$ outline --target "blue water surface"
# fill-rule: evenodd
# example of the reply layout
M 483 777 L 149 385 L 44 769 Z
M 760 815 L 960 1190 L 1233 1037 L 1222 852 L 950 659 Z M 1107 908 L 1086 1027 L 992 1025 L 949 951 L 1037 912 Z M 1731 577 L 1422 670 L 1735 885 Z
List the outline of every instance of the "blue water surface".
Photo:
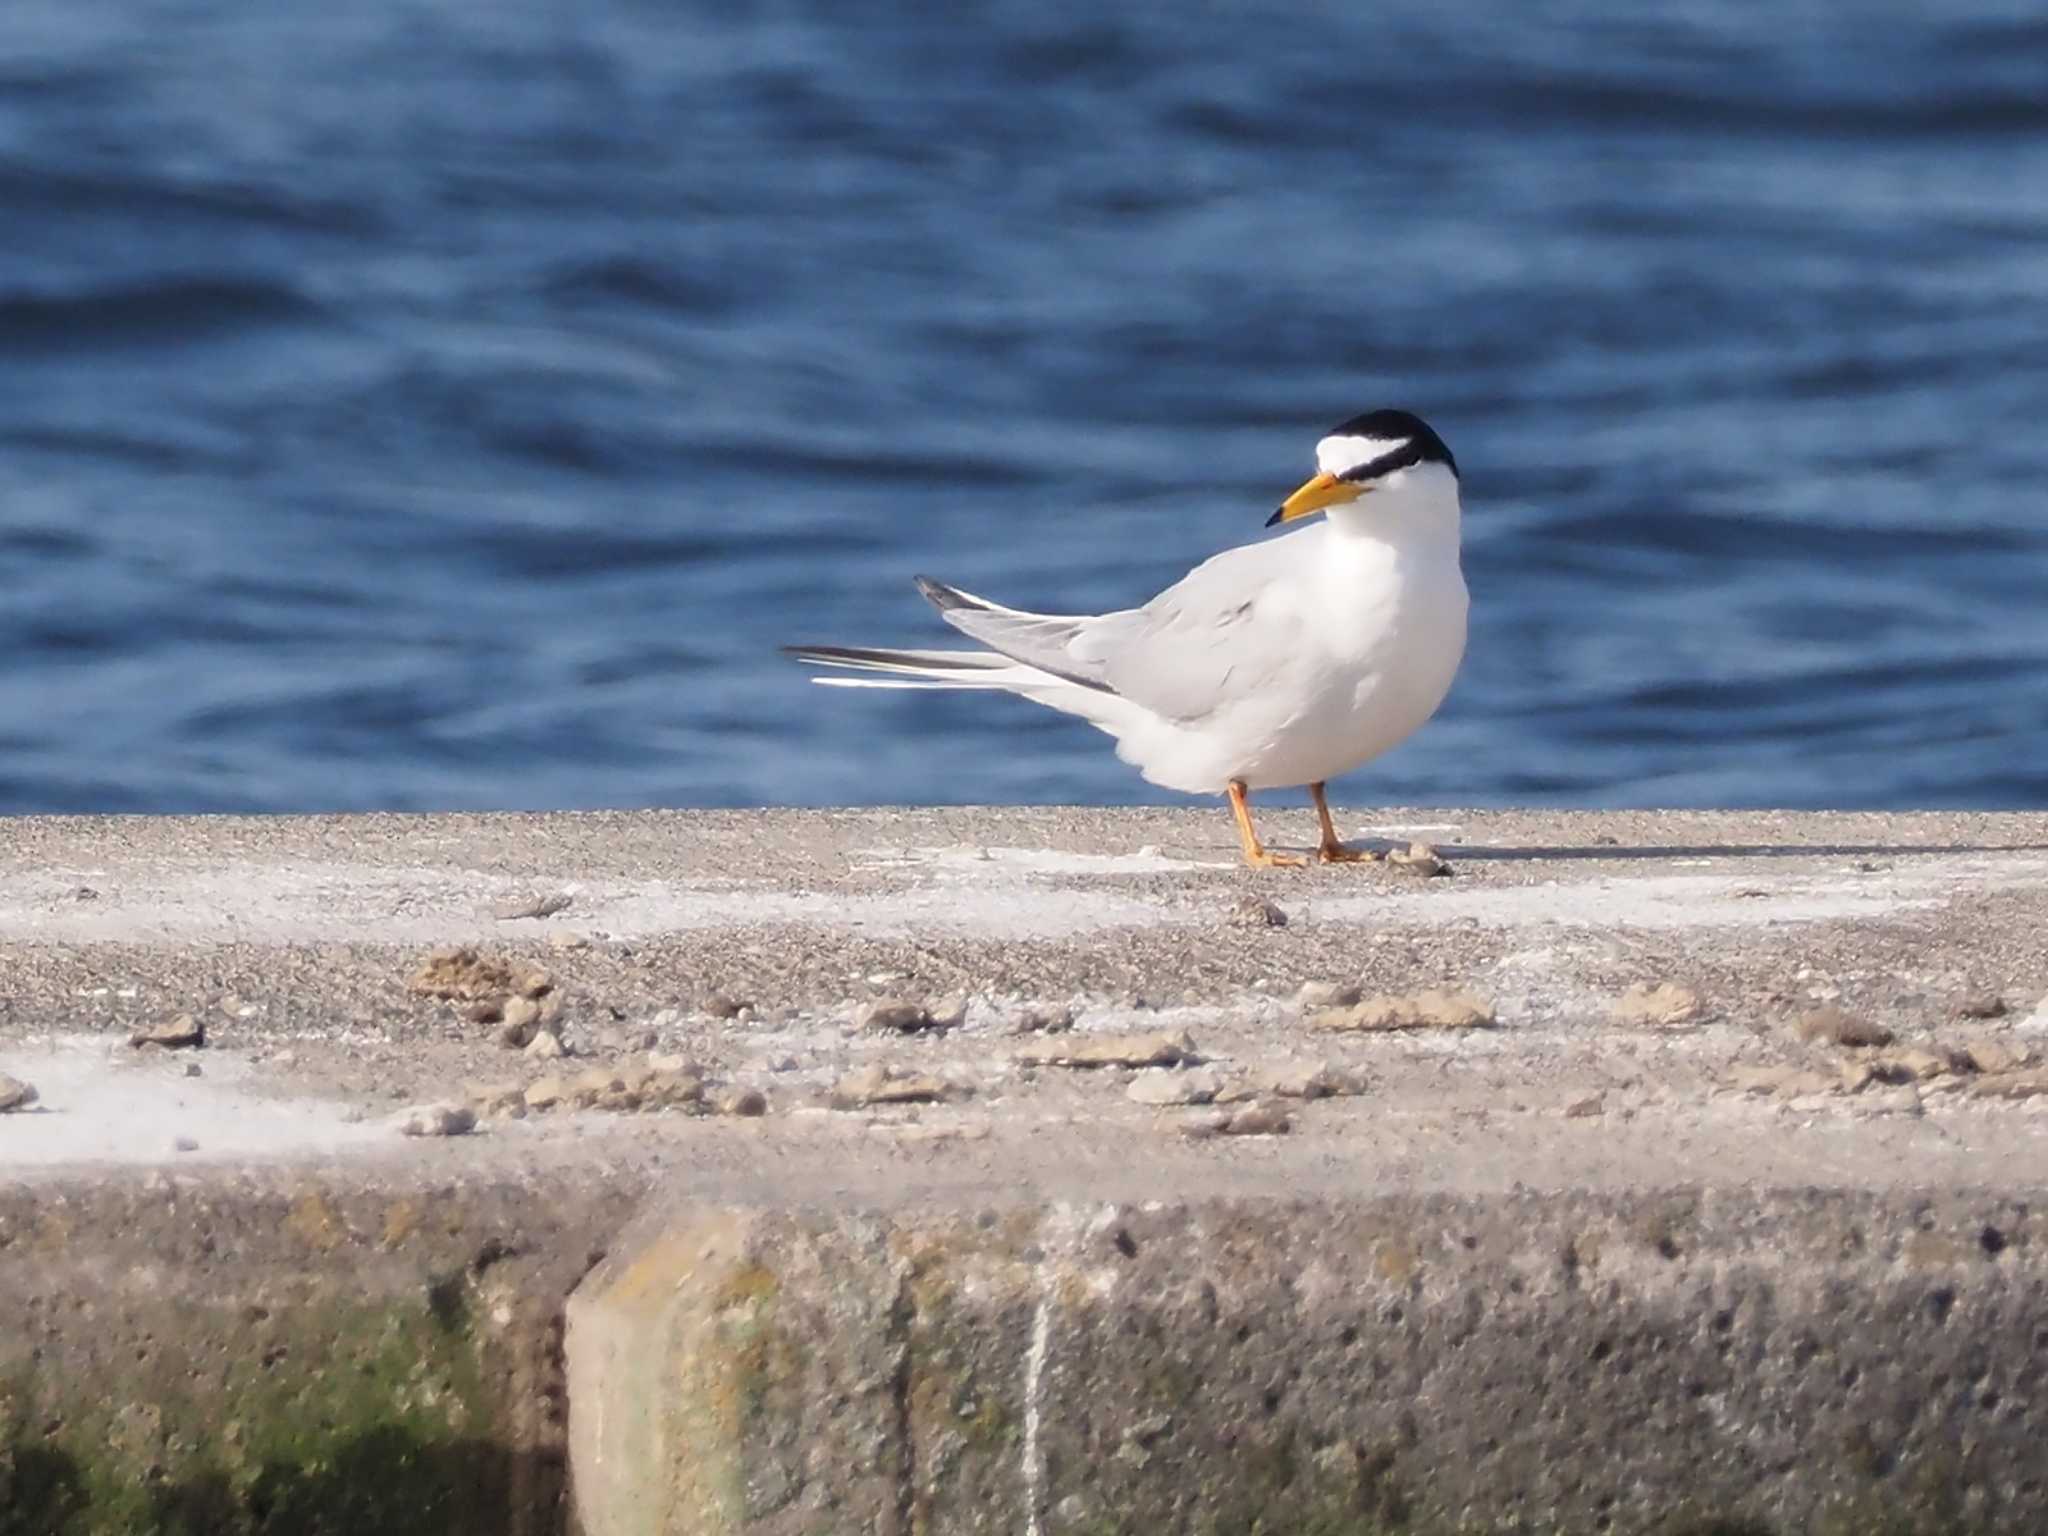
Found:
M 1075 611 L 1137 602 L 1216 548 L 1253 538 L 1328 424 L 1373 404 L 1420 409 L 1464 467 L 1474 634 L 1463 677 L 1436 723 L 1340 787 L 1351 800 L 1602 805 L 2048 806 L 2048 18 L 2036 4 L 1656 6 L 1125 6 L 1006 0 L 972 10 L 792 2 L 685 8 L 651 0 L 357 0 L 322 7 L 219 0 L 12 0 L 0 36 L 0 810 L 262 810 L 1160 799 L 1085 726 L 1003 697 L 815 691 L 772 647 L 790 639 L 933 644 L 945 633 L 908 583 L 925 570 L 1015 604 Z

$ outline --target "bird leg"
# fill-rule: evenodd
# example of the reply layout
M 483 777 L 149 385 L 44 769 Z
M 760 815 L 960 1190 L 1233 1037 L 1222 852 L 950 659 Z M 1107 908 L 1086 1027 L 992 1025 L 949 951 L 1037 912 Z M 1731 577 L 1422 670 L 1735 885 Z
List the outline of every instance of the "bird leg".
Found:
M 1321 839 L 1317 852 L 1321 862 L 1376 862 L 1383 856 L 1371 850 L 1345 848 L 1339 839 L 1326 802 L 1323 782 L 1315 782 L 1308 786 L 1320 822 Z
M 1241 781 L 1231 779 L 1226 787 L 1238 829 L 1245 861 L 1252 867 L 1292 867 L 1304 865 L 1307 861 L 1300 856 L 1272 852 L 1262 845 L 1254 829 L 1249 810 L 1246 785 Z

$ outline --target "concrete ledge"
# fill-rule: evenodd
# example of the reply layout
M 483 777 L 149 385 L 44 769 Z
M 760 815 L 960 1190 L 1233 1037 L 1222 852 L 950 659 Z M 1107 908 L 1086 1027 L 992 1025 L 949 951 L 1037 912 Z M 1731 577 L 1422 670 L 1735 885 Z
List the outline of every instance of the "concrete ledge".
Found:
M 1436 843 L 1453 873 L 1384 866 L 1246 872 L 1221 811 L 968 810 L 495 817 L 47 820 L 0 823 L 0 1072 L 39 1091 L 1 1090 L 0 1370 L 0 1531 L 567 1530 L 566 1457 L 590 1531 L 1063 1531 L 1974 1532 L 2048 1529 L 2037 1454 L 2045 1325 L 2037 1216 L 2048 1202 L 2048 817 L 1374 812 L 1339 816 L 1349 837 Z M 402 1135 L 408 1110 L 436 1103 L 477 1113 L 468 1134 Z M 550 1054 L 503 1043 L 545 1024 Z
M 1407 1532 L 1650 1530 L 1812 1532 L 2038 1531 L 2044 1493 L 2041 1337 L 2048 1337 L 2048 1266 L 2037 1203 L 1980 1195 L 1902 1201 L 1832 1193 L 1666 1192 L 1295 1201 L 1277 1186 L 1271 1199 L 931 1206 L 910 1189 L 891 1210 L 739 1209 L 679 1202 L 596 1271 L 571 1301 L 568 1352 L 577 1479 L 590 1536 L 862 1530 L 1079 1533 L 1184 1531 Z

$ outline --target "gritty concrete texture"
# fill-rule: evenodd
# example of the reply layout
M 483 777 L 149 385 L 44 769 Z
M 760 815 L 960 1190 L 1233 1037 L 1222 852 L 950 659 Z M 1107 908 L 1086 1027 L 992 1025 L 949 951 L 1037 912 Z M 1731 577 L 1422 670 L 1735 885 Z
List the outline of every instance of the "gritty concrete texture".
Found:
M 967 1200 L 912 1188 L 873 1208 L 707 1206 L 685 1193 L 618 1249 L 571 1299 L 568 1350 L 574 1456 L 581 1508 L 591 1534 L 872 1531 L 1445 1533 L 1478 1531 L 2037 1532 L 2048 1482 L 2039 1455 L 2048 1288 L 2039 1206 L 1988 1195 L 1895 1201 L 1837 1191 L 1786 1191 L 1763 1201 L 1739 1190 L 1299 1198 L 1278 1178 L 1257 1198 Z
M 0 1182 L 0 1532 L 54 1536 L 148 1532 L 372 1532 L 500 1536 L 562 1530 L 566 1516 L 560 1304 L 630 1209 L 637 1189 L 529 1178 L 393 1180 L 355 1169 L 177 1174 Z
M 421 1529 L 555 1529 L 540 1374 L 515 1372 L 598 1250 L 616 1248 L 576 1303 L 593 1358 L 567 1408 L 593 1536 L 619 1529 L 845 1530 L 863 1509 L 894 1530 L 1741 1530 L 1858 1529 L 1876 1496 L 1902 1531 L 2044 1529 L 2048 1507 L 2015 1447 L 2037 1432 L 2035 1213 L 2048 1204 L 2048 816 L 1340 812 L 1347 837 L 1430 841 L 1450 864 L 1246 871 L 1218 811 L 988 810 L 0 822 L 0 1074 L 35 1092 L 0 1117 L 0 1298 L 31 1297 L 35 1330 L 0 1342 L 0 1479 L 81 1530 L 125 1529 L 173 1494 L 257 1530 L 352 1528 L 264 1518 L 360 1488 L 412 1487 Z M 521 1278 L 513 1332 L 439 1331 L 447 1299 Z M 1185 1367 L 1186 1410 L 1139 1408 L 1132 1338 Z M 631 1396 L 659 1358 L 739 1394 L 684 1405 Z M 611 1316 L 629 1270 L 660 1348 L 622 1358 Z M 306 1191 L 346 1215 L 346 1242 L 307 1244 Z M 238 1401 L 285 1438 L 255 1453 L 226 1440 Z M 793 1378 L 749 1339 L 768 1315 L 804 1356 Z M 236 1305 L 313 1321 L 274 1350 Z M 1304 809 L 1261 822 L 1280 845 L 1313 841 Z M 407 1199 L 429 1216 L 387 1252 L 384 1221 Z M 676 1459 L 621 1471 L 620 1434 Z M 644 1511 L 688 1508 L 714 1523 L 649 1525 Z M 800 1465 L 763 1413 L 825 1459 Z M 1104 1222 L 1136 1248 L 1091 1258 Z M 447 1444 L 492 1446 L 474 1477 Z M 1690 1211 L 1662 1252 L 1655 1212 Z M 627 1212 L 651 1189 L 660 1200 L 621 1241 Z M 736 1273 L 776 1297 L 720 1292 Z M 415 1486 L 384 1465 L 439 1469 Z

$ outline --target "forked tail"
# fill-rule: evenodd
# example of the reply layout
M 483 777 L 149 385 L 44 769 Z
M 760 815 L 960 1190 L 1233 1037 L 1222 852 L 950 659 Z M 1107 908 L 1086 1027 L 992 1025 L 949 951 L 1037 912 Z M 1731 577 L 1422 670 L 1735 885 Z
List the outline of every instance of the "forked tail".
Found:
M 811 681 L 826 686 L 907 689 L 983 689 L 1014 690 L 1030 671 L 1004 656 L 992 652 L 816 646 L 782 646 L 783 653 L 805 663 L 867 674 L 862 676 L 818 676 Z

